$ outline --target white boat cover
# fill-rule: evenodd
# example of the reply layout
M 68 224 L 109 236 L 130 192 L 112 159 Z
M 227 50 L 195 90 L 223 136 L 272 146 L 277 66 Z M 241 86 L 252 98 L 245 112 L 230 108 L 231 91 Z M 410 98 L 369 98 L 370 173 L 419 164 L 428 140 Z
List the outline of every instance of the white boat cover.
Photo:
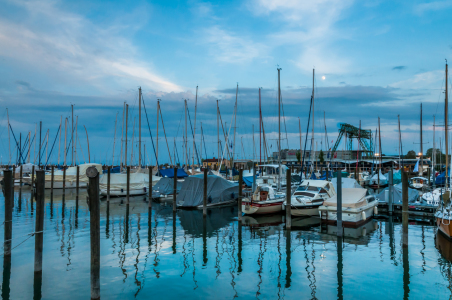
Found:
M 130 181 L 129 186 L 130 190 L 136 190 L 140 189 L 141 190 L 149 187 L 149 175 L 142 173 L 130 173 Z M 117 173 L 113 173 L 115 174 L 110 174 L 110 190 L 122 190 L 126 191 L 127 187 L 127 174 Z M 108 176 L 102 176 L 99 182 L 100 189 L 105 190 L 107 189 L 107 184 Z
M 364 189 L 355 179 L 351 178 L 342 178 L 341 183 L 342 181 L 342 189 L 347 188 L 353 188 Z M 331 182 L 337 192 L 337 178 L 333 178 L 332 177 Z
M 365 197 L 366 197 L 367 190 L 362 188 L 343 188 L 342 191 L 342 207 L 349 208 L 356 208 L 364 206 L 368 204 L 367 201 Z M 323 206 L 330 206 L 337 207 L 337 195 L 334 195 L 334 196 L 325 201 L 324 202 Z
M 402 183 L 393 186 L 393 203 L 402 203 Z M 411 203 L 416 202 L 419 197 L 419 193 L 418 191 L 414 189 L 408 188 L 408 202 Z M 379 202 L 384 202 L 388 203 L 389 199 L 386 198 L 386 191 L 388 191 L 390 187 L 387 187 L 381 191 L 376 197 Z
M 238 198 L 238 183 L 233 183 L 221 177 L 213 175 L 208 175 L 207 182 L 207 205 L 226 203 Z M 203 175 L 196 175 L 185 178 L 180 191 L 177 197 L 177 204 L 183 207 L 196 207 L 203 204 L 203 194 L 204 180 Z
M 379 174 L 380 182 L 382 182 L 387 181 L 387 180 L 386 176 L 381 173 L 381 169 L 379 170 Z M 371 179 L 371 181 L 378 181 L 378 174 L 375 174 Z
M 23 172 L 23 174 L 27 173 L 31 173 L 32 171 L 32 167 L 35 166 L 35 172 L 39 169 L 38 166 L 31 163 L 27 163 L 20 166 L 16 167 L 15 172 L 16 174 L 20 174 L 20 169 L 23 168 L 22 174 Z
M 81 182 L 85 182 L 87 183 L 89 181 L 87 176 L 86 175 L 86 171 L 88 167 L 94 166 L 98 170 L 99 174 L 102 174 L 102 165 L 100 164 L 94 163 L 90 163 L 88 164 L 83 164 L 79 165 L 79 181 Z M 66 181 L 69 182 L 74 182 L 76 181 L 77 167 L 69 167 L 66 171 Z M 55 170 L 54 173 L 54 181 L 63 181 L 63 171 L 61 170 Z M 45 178 L 46 181 L 51 181 L 51 173 L 49 172 L 50 173 L 46 173 Z

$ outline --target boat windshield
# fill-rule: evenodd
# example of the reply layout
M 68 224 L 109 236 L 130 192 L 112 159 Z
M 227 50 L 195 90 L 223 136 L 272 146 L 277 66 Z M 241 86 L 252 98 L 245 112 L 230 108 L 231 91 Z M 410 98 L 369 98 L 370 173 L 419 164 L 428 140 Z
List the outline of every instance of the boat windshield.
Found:
M 321 189 L 320 187 L 308 186 L 299 186 L 296 191 L 320 191 Z

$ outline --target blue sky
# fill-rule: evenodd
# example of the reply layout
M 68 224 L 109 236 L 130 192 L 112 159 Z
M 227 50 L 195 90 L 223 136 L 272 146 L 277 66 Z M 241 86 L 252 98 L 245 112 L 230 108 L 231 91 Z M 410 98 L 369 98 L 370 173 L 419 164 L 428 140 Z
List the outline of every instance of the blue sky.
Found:
M 129 141 L 137 111 L 138 86 L 142 87 L 152 133 L 156 135 L 156 98 L 162 99 L 162 111 L 171 153 L 175 138 L 180 157 L 182 153 L 183 99 L 187 99 L 193 122 L 195 91 L 199 85 L 197 127 L 202 121 L 208 156 L 217 156 L 216 119 L 216 99 L 219 99 L 223 122 L 230 124 L 235 96 L 235 86 L 239 83 L 236 149 L 237 157 L 253 155 L 252 125 L 255 129 L 256 147 L 258 136 L 258 88 L 262 87 L 263 112 L 266 131 L 272 150 L 276 149 L 277 125 L 277 66 L 281 66 L 281 82 L 285 121 L 282 148 L 299 146 L 298 117 L 305 133 L 312 85 L 312 69 L 316 68 L 315 85 L 316 100 L 315 111 L 318 150 L 324 136 L 323 116 L 325 112 L 329 143 L 337 138 L 337 123 L 345 122 L 375 130 L 379 116 L 381 120 L 383 153 L 397 153 L 397 114 L 401 116 L 404 150 L 418 150 L 419 130 L 419 106 L 422 101 L 424 108 L 424 137 L 431 148 L 433 114 L 437 115 L 437 123 L 444 124 L 443 99 L 445 59 L 451 58 L 452 44 L 449 32 L 452 1 L 353 1 L 349 0 L 297 1 L 258 0 L 219 2 L 179 1 L 138 1 L 134 2 L 102 1 L 1 1 L 0 20 L 0 152 L 4 163 L 8 156 L 8 137 L 6 125 L 6 107 L 16 135 L 35 131 L 36 122 L 42 121 L 44 130 L 49 129 L 51 142 L 55 137 L 61 117 L 70 117 L 70 105 L 74 103 L 79 125 L 79 151 L 87 157 L 85 125 L 89 134 L 92 161 L 111 161 L 116 117 L 118 112 L 115 163 L 119 160 L 122 108 L 125 100 L 130 106 Z M 152 154 L 148 126 L 143 113 L 142 130 L 148 159 Z M 168 162 L 168 152 L 161 131 L 159 151 L 160 162 Z M 58 142 L 50 160 L 56 160 Z M 437 142 L 442 135 L 438 129 Z

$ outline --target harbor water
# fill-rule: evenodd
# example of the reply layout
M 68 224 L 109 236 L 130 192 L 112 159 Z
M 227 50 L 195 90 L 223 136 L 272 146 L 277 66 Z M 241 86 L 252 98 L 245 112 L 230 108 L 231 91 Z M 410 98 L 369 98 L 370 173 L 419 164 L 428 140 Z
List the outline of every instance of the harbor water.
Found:
M 320 225 L 320 218 L 292 219 L 292 231 L 285 231 L 283 214 L 257 217 L 244 216 L 242 226 L 237 222 L 237 206 L 209 209 L 205 221 L 201 210 L 179 210 L 173 215 L 171 204 L 153 203 L 150 211 L 146 196 L 131 197 L 128 209 L 124 198 L 112 198 L 109 204 L 103 199 L 101 203 L 101 256 L 100 279 L 101 299 L 251 299 L 409 299 L 450 299 L 452 295 L 452 243 L 436 232 L 433 222 L 409 222 L 409 247 L 404 249 L 401 242 L 402 223 L 394 219 L 375 219 L 356 229 L 345 229 L 343 241 L 337 239 L 335 226 Z M 34 247 L 35 205 L 29 187 L 16 188 L 13 212 L 13 233 L 11 262 L 5 259 L 2 248 L 0 262 L 2 271 L 1 288 L 2 299 L 90 299 L 90 227 L 86 191 L 81 189 L 77 201 L 75 190 L 54 190 L 53 199 L 46 189 L 44 233 L 43 268 L 41 279 L 34 278 Z M 0 196 L 0 220 L 4 226 L 4 197 Z M 0 229 L 0 240 L 4 240 L 4 230 Z

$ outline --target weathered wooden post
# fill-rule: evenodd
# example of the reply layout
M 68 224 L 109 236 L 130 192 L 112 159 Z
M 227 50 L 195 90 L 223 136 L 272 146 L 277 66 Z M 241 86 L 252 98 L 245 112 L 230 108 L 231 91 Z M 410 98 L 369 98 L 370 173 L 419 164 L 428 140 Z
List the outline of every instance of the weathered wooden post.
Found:
M 408 247 L 408 194 L 408 175 L 406 172 L 402 172 L 402 243 L 403 247 Z
M 239 170 L 239 179 L 238 177 L 239 183 L 238 202 L 238 221 L 241 222 L 242 222 L 242 211 L 243 187 L 243 170 L 241 167 Z
M 108 166 L 107 173 L 107 204 L 110 200 L 110 188 L 111 172 L 111 166 Z
M 76 196 L 78 200 L 79 190 L 79 177 L 80 173 L 79 166 L 77 166 L 76 169 Z
M 127 176 L 126 187 L 126 204 L 129 205 L 130 198 L 129 200 L 130 194 L 130 166 L 127 166 L 127 174 L 126 178 Z
M 35 171 L 35 165 L 32 166 L 31 182 L 31 186 L 32 194 L 33 194 L 34 183 Z
M 149 199 L 148 206 L 151 211 L 152 209 L 152 191 L 153 193 L 152 182 L 153 178 L 152 173 L 152 167 L 150 166 L 148 167 L 149 173 Z M 148 216 L 151 217 L 151 215 Z
M 176 212 L 176 204 L 177 188 L 177 167 L 175 167 L 174 169 L 173 186 L 174 184 L 173 195 L 173 212 Z
M 291 284 L 291 273 L 292 275 L 291 266 L 291 230 L 286 228 L 286 232 L 285 230 L 286 236 L 286 271 L 285 286 L 286 288 L 290 288 Z
M 173 229 L 172 242 L 172 246 L 173 254 L 176 254 L 176 211 L 173 211 L 172 225 Z
M 35 249 L 34 268 L 34 272 L 42 273 L 42 266 L 43 244 L 44 216 L 45 206 L 45 170 L 38 170 L 36 173 L 36 210 L 35 233 Z
M 202 235 L 203 243 L 203 266 L 206 266 L 208 260 L 207 257 L 207 233 L 206 222 L 207 222 L 206 218 L 203 218 L 203 237 Z M 239 267 L 240 269 L 240 266 Z
M 337 281 L 338 285 L 337 292 L 337 299 L 343 300 L 343 257 L 342 253 L 343 249 L 343 237 L 338 235 L 337 240 Z
M 86 170 L 86 174 L 89 179 L 88 195 L 89 197 L 90 221 L 90 239 L 91 261 L 91 272 L 90 276 L 91 286 L 91 299 L 100 299 L 100 216 L 99 193 L 99 174 L 97 168 L 92 166 Z
M 342 173 L 340 169 L 337 173 L 337 236 L 342 238 L 343 234 L 342 217 Z
M 205 218 L 207 214 L 207 187 L 208 177 L 207 172 L 208 172 L 207 168 L 204 168 L 204 172 L 203 191 L 203 217 Z
M 391 165 L 391 169 L 389 175 L 389 185 L 388 201 L 388 213 L 391 217 L 393 213 L 393 168 Z
M 22 187 L 22 182 L 23 170 L 23 166 L 22 164 L 18 167 L 20 167 L 20 171 L 19 176 L 20 176 L 19 181 L 19 186 Z
M 11 257 L 11 250 L 12 228 L 12 216 L 14 185 L 14 180 L 13 175 L 11 170 L 4 170 L 4 187 L 5 209 L 4 234 L 4 256 L 8 256 Z
M 63 166 L 63 183 L 62 181 L 63 187 L 63 199 L 64 199 L 66 184 L 66 168 L 67 167 Z
M 286 172 L 286 203 L 285 207 L 286 213 L 286 219 L 285 221 L 286 225 L 286 229 L 291 229 L 291 170 L 288 168 Z
M 237 270 L 239 275 L 242 271 L 242 266 L 243 262 L 242 253 L 243 244 L 242 235 L 242 222 L 238 222 L 238 268 Z

